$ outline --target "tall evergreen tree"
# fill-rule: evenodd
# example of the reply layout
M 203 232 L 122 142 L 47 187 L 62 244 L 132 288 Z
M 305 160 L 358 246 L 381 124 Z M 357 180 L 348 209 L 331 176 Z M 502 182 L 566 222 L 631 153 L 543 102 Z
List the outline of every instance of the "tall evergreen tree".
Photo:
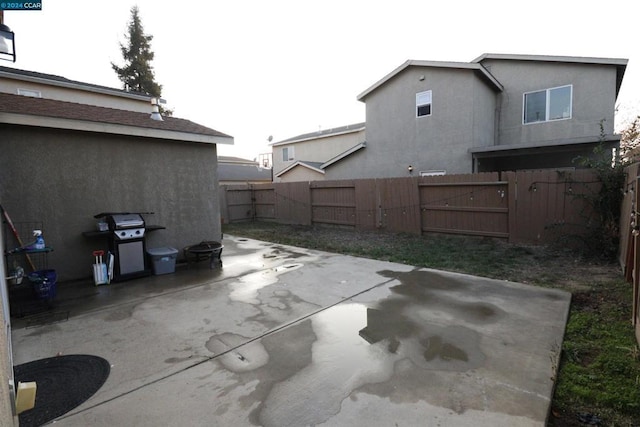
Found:
M 124 66 L 120 67 L 114 63 L 111 63 L 113 70 L 117 73 L 119 78 L 123 83 L 124 89 L 136 91 L 148 94 L 158 98 L 161 96 L 162 86 L 155 82 L 155 77 L 151 62 L 154 57 L 150 44 L 154 36 L 144 34 L 144 30 L 140 19 L 138 6 L 134 6 L 131 10 L 131 20 L 128 25 L 128 32 L 125 36 L 129 44 L 120 43 L 120 47 L 124 61 Z

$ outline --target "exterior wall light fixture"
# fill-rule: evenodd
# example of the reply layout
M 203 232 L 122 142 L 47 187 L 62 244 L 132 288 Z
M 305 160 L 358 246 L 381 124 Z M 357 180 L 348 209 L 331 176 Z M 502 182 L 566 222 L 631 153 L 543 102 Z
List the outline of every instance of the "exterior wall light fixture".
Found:
M 7 60 L 14 62 L 16 61 L 15 44 L 15 35 L 8 26 L 2 23 L 2 20 L 0 20 L 0 59 Z
M 411 173 L 412 175 L 413 170 L 413 166 L 411 165 L 409 165 L 407 169 L 410 175 Z

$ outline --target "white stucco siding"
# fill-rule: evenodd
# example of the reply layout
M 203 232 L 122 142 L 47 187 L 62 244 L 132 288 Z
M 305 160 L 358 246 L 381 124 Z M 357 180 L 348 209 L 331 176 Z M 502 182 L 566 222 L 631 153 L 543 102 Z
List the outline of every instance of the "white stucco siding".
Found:
M 489 60 L 483 63 L 504 86 L 505 90 L 501 97 L 501 108 L 498 145 L 523 144 L 589 137 L 598 137 L 600 133 L 600 123 L 603 119 L 605 133 L 612 134 L 614 127 L 616 69 L 612 66 L 591 64 L 517 61 Z M 572 113 L 570 119 L 523 124 L 523 93 L 548 89 L 565 85 L 572 85 Z

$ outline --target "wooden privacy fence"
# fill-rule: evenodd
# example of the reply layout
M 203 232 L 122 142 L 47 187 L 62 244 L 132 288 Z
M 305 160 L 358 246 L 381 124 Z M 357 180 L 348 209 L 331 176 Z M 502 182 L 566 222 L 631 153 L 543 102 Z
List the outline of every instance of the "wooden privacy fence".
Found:
M 639 244 L 640 230 L 640 199 L 637 195 L 640 183 L 640 164 L 636 163 L 629 166 L 625 169 L 626 175 L 626 180 L 624 190 L 624 196 L 621 208 L 619 260 L 625 274 L 626 280 L 632 284 L 633 290 L 632 320 L 635 327 L 636 339 L 640 345 L 640 248 Z
M 562 234 L 579 232 L 589 221 L 589 206 L 585 196 L 597 191 L 599 187 L 595 174 L 591 170 L 497 172 L 446 176 L 302 182 L 223 186 L 221 192 L 221 214 L 225 223 L 258 220 L 269 220 L 281 223 L 306 225 L 327 224 L 349 227 L 358 230 L 381 230 L 390 232 L 458 234 L 504 238 L 512 242 L 537 244 L 548 243 Z

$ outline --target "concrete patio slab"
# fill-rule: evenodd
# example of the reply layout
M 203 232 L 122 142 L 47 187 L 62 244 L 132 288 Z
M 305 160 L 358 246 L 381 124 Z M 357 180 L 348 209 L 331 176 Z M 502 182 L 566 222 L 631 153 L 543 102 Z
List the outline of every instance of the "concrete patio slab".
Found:
M 63 426 L 160 425 L 248 425 L 281 426 L 332 425 L 544 426 L 548 414 L 570 300 L 569 293 L 524 285 L 310 250 L 225 235 L 222 269 L 210 270 L 206 262 L 196 268 L 178 268 L 175 274 L 156 276 L 104 286 L 60 286 L 57 310 L 69 313 L 68 321 L 32 326 L 23 319 L 14 320 L 12 334 L 15 364 L 62 354 L 93 354 L 107 359 L 113 367 L 103 388 L 84 404 L 55 421 Z

